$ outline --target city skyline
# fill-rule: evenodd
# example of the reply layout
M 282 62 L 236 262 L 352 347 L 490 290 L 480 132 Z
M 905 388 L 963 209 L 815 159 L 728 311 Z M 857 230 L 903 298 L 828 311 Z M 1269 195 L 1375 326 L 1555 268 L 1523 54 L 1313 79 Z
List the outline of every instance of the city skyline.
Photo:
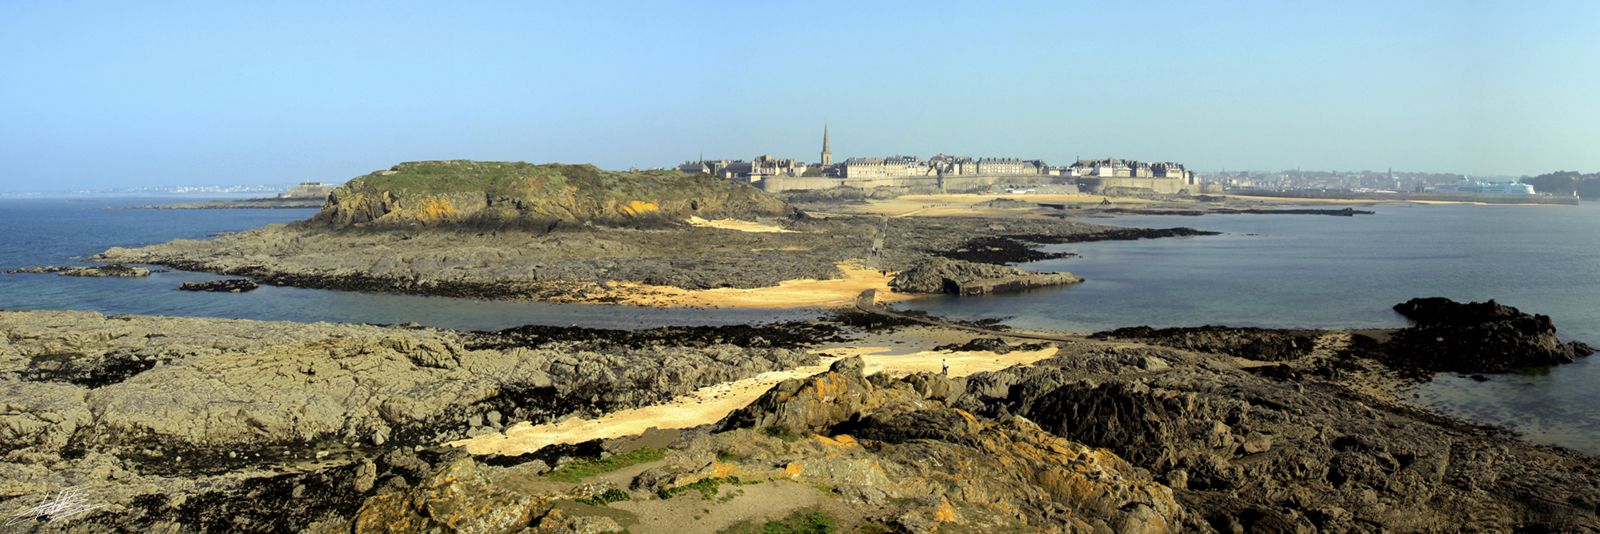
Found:
M 79 189 L 147 185 L 338 181 L 404 161 L 458 159 L 588 162 L 607 168 L 666 167 L 696 156 L 817 158 L 817 132 L 827 123 L 837 161 L 845 157 L 951 153 L 1036 158 L 1052 163 L 1106 156 L 1186 162 L 1191 169 L 1401 169 L 1486 176 L 1523 176 L 1565 169 L 1600 170 L 1600 116 L 1586 90 L 1600 82 L 1600 39 L 1589 30 L 1600 18 L 1600 6 L 1576 2 L 1522 4 L 1418 2 L 1291 6 L 1268 3 L 1161 3 L 1158 7 L 1019 3 L 1002 6 L 825 3 L 785 6 L 602 3 L 582 5 L 478 4 L 466 10 L 413 4 L 126 5 L 85 2 L 0 5 L 0 72 L 19 82 L 0 85 L 0 190 Z

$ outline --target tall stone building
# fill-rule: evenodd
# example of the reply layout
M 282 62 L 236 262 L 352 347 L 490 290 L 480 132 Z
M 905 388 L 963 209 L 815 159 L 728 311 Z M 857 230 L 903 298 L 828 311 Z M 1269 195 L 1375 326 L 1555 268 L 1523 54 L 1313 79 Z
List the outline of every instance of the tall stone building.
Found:
M 820 164 L 824 169 L 832 165 L 832 156 L 829 143 L 828 127 L 825 124 L 821 155 L 820 156 Z

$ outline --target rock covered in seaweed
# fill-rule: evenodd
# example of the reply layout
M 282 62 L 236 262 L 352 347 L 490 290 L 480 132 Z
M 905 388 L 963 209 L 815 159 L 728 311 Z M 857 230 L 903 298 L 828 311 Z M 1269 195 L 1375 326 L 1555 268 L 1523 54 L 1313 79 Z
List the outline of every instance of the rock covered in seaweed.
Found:
M 1501 373 L 1520 368 L 1546 366 L 1573 362 L 1594 352 L 1593 348 L 1579 341 L 1560 341 L 1551 317 L 1540 314 L 1526 314 L 1514 307 L 1503 305 L 1494 301 L 1462 303 L 1439 297 L 1413 299 L 1395 306 L 1394 310 L 1414 321 L 1415 325 L 1398 331 L 1382 346 L 1380 358 L 1397 367 L 1412 367 L 1432 372 Z
M 186 282 L 180 285 L 178 289 L 186 291 L 211 292 L 227 292 L 238 293 L 251 291 L 259 288 L 256 283 L 247 279 L 226 279 L 196 282 Z
M 61 276 L 84 277 L 134 278 L 150 276 L 151 271 L 144 267 L 121 264 L 110 264 L 99 266 L 50 266 L 18 269 L 9 271 L 7 273 L 53 273 Z
M 895 292 L 916 293 L 969 295 L 1022 290 L 1032 288 L 1080 283 L 1082 279 L 1070 273 L 1045 273 L 1030 271 L 1013 267 L 934 257 L 922 261 L 910 268 L 896 274 L 889 284 Z

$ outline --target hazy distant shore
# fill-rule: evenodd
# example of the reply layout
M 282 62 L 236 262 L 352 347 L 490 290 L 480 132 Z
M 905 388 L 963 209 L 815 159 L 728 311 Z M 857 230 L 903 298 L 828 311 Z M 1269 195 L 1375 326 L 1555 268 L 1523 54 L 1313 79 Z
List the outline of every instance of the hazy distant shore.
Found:
M 175 210 L 192 209 L 304 209 L 309 208 L 313 209 L 322 207 L 324 200 L 320 198 L 259 198 L 261 199 L 218 200 L 164 204 L 149 204 L 137 206 L 131 209 Z

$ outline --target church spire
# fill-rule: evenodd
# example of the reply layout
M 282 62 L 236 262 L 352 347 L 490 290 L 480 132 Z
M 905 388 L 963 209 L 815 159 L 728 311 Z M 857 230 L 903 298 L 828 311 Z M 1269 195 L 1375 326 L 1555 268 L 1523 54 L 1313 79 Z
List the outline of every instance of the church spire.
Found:
M 832 162 L 832 157 L 829 142 L 828 128 L 825 123 L 823 141 L 821 155 L 821 165 L 825 167 L 830 166 Z

